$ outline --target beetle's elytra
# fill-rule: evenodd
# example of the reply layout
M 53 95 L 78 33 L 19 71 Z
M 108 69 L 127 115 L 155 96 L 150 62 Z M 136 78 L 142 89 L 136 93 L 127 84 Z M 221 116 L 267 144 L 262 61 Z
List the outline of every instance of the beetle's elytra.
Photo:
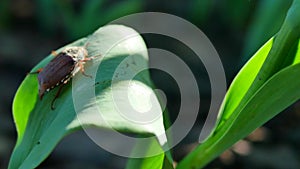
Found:
M 40 69 L 37 71 L 31 73 L 38 73 L 39 94 L 39 98 L 42 99 L 45 93 L 58 86 L 60 86 L 60 87 L 56 95 L 51 104 L 51 108 L 53 111 L 54 107 L 53 104 L 56 98 L 58 97 L 62 87 L 63 87 L 63 84 L 67 84 L 74 75 L 80 71 L 86 76 L 90 76 L 84 73 L 84 66 L 85 62 L 86 62 L 93 59 L 95 57 L 86 57 L 88 56 L 88 52 L 85 47 L 73 46 L 75 47 L 68 47 L 66 48 L 61 52 L 57 54 L 54 51 L 53 54 L 56 57 L 50 61 L 45 67 Z

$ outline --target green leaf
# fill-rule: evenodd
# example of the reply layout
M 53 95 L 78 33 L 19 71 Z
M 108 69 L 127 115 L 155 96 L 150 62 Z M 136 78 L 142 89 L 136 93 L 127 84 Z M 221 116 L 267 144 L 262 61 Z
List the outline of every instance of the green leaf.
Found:
M 173 169 L 172 162 L 168 155 L 170 155 L 167 151 L 166 155 L 165 153 L 161 153 L 157 155 L 153 156 L 153 151 L 157 151 L 157 149 L 161 149 L 160 145 L 158 144 L 157 140 L 154 139 L 150 140 L 148 146 L 145 146 L 145 143 L 139 144 L 139 142 L 133 150 L 133 154 L 138 151 L 144 151 L 146 157 L 144 158 L 130 158 L 127 164 L 126 169 L 137 169 L 135 168 L 142 169 Z
M 97 56 L 99 58 L 85 64 L 85 73 L 91 75 L 95 78 L 89 78 L 79 73 L 73 78 L 72 83 L 68 83 L 63 89 L 62 93 L 55 103 L 55 110 L 51 110 L 50 104 L 58 89 L 56 88 L 45 95 L 42 101 L 37 98 L 38 90 L 37 79 L 36 75 L 28 75 L 23 81 L 16 94 L 13 105 L 13 114 L 18 134 L 18 139 L 10 160 L 9 168 L 35 168 L 49 155 L 56 145 L 64 136 L 73 131 L 83 128 L 92 126 L 101 128 L 105 128 L 134 133 L 139 133 L 146 136 L 152 135 L 161 136 L 164 132 L 163 120 L 161 116 L 152 123 L 143 124 L 135 123 L 121 116 L 118 108 L 115 103 L 120 103 L 118 106 L 129 106 L 122 103 L 130 103 L 133 108 L 137 110 L 143 110 L 152 103 L 160 105 L 152 89 L 152 84 L 148 70 L 148 57 L 146 47 L 144 41 L 138 33 L 132 29 L 121 25 L 109 25 L 99 29 L 93 34 L 87 38 L 80 39 L 68 46 L 82 46 L 87 43 L 87 49 L 90 56 Z M 36 66 L 33 71 L 45 65 L 54 57 L 50 55 Z M 88 92 L 93 91 L 95 97 L 87 97 Z M 157 139 L 161 145 L 165 143 L 166 139 Z M 155 110 L 159 114 L 163 113 L 157 106 Z M 101 111 L 101 115 L 98 111 L 91 111 L 91 107 Z M 151 96 L 153 102 L 149 102 L 149 97 L 145 96 Z M 99 116 L 101 116 L 103 121 L 99 121 Z M 63 47 L 56 52 L 58 52 L 65 47 Z M 122 113 L 131 113 L 129 112 L 121 112 Z
M 299 32 L 300 24 L 299 18 L 300 0 L 294 0 L 293 4 L 288 13 L 284 23 L 280 30 L 274 39 L 266 43 L 243 68 L 236 77 L 226 95 L 220 110 L 218 123 L 217 127 L 206 141 L 198 147 L 179 163 L 178 168 L 200 168 L 202 167 L 236 142 L 249 134 L 255 129 L 269 120 L 296 101 L 300 98 L 300 92 L 298 89 L 300 84 L 299 75 L 300 70 L 299 55 L 300 51 L 299 46 L 300 30 Z
M 277 35 L 272 41 L 272 45 L 270 40 L 259 52 L 255 54 L 253 58 L 247 63 L 236 77 L 227 93 L 220 112 L 219 117 L 223 122 L 227 120 L 232 114 L 237 115 L 246 104 L 253 95 L 273 76 L 281 70 L 286 67 L 293 64 L 297 61 L 297 49 L 299 42 L 299 37 L 300 33 L 299 29 L 299 20 L 297 23 L 294 18 L 300 16 L 300 12 L 295 12 L 295 8 L 299 7 L 299 0 L 297 5 L 296 0 L 290 9 L 283 25 Z M 222 128 L 222 123 L 218 124 L 218 128 Z M 257 57 L 258 62 L 254 61 Z
M 215 141 L 221 138 L 221 136 L 212 135 L 216 133 L 221 133 L 220 130 L 224 129 L 224 124 L 228 122 L 229 117 L 231 117 L 237 107 L 240 103 L 247 91 L 250 87 L 255 78 L 258 73 L 272 46 L 273 42 L 273 37 L 259 50 L 257 52 L 247 63 L 240 71 L 236 77 L 233 81 L 226 95 L 219 111 L 218 119 L 216 128 L 212 131 L 210 136 L 204 141 L 202 145 L 198 146 L 198 150 L 191 154 L 195 153 L 194 159 L 197 153 L 195 152 L 199 153 L 207 148 L 213 144 L 212 139 Z M 192 164 L 192 155 L 190 155 L 178 164 L 179 168 L 182 166 L 186 168 L 186 163 Z M 201 161 L 204 163 L 206 161 Z M 221 134 L 225 134 L 224 132 Z
M 162 169 L 163 165 L 163 163 L 165 155 L 163 152 L 162 154 L 150 157 L 142 158 L 138 158 L 130 159 L 127 164 L 126 169 L 137 169 L 135 168 L 144 169 Z
M 135 168 L 144 169 L 173 169 L 173 159 L 170 151 L 167 151 L 159 154 L 153 152 L 162 152 L 162 148 L 161 147 L 158 143 L 156 139 L 150 139 L 148 143 L 142 142 L 144 143 L 137 142 L 136 146 L 134 147 L 132 151 L 132 155 L 136 154 L 136 152 L 143 152 L 145 157 L 143 158 L 129 158 L 127 162 L 126 169 L 137 169 Z M 163 113 L 163 117 L 165 128 L 169 128 L 171 125 L 169 114 L 166 108 Z M 165 145 L 164 144 L 165 150 L 170 148 L 167 146 L 173 143 L 172 142 L 172 134 L 170 131 L 167 136 L 168 140 L 168 145 Z M 161 100 L 161 103 L 164 104 L 164 101 Z M 154 155 L 152 154 L 158 154 L 156 155 L 152 156 Z M 160 97 L 157 98 L 160 99 Z
M 217 156 L 230 146 L 240 139 L 246 136 L 255 129 L 263 124 L 272 118 L 300 98 L 300 92 L 299 88 L 300 82 L 299 78 L 298 78 L 300 70 L 300 65 L 299 63 L 288 67 L 282 70 L 275 75 L 263 85 L 249 101 L 242 110 L 234 121 L 235 122 L 227 122 L 224 126 L 205 142 L 201 145 L 197 147 L 195 151 L 194 151 L 178 165 L 178 168 L 201 168 L 211 160 Z
M 173 169 L 173 165 L 172 164 L 168 158 L 164 153 L 158 155 L 144 158 L 134 158 L 130 159 L 128 163 L 127 164 L 126 169 L 162 169 Z
M 222 104 L 218 120 L 219 121 L 217 130 L 222 127 L 223 123 L 224 122 L 229 118 L 240 103 L 243 98 L 253 82 L 265 60 L 273 44 L 273 38 L 271 38 L 248 62 L 240 71 L 238 75 L 236 77 L 231 84 L 229 89 Z

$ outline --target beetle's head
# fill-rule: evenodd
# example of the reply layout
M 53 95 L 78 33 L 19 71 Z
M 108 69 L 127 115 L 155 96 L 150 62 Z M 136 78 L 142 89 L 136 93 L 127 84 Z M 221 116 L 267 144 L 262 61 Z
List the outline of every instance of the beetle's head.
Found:
M 84 59 L 88 56 L 88 52 L 84 47 L 74 46 L 76 47 L 72 46 L 74 47 L 66 47 L 63 52 L 64 52 L 71 57 L 76 61 L 77 61 L 77 62 L 82 60 Z

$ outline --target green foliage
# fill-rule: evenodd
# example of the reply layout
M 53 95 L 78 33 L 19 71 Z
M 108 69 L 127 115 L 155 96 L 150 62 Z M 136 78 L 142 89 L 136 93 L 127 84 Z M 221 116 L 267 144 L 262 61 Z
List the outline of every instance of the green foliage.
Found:
M 99 68 L 100 70 L 92 74 L 95 78 L 95 90 L 96 98 L 92 98 L 88 100 L 82 100 L 78 103 L 72 96 L 72 91 L 80 92 L 76 86 L 80 88 L 86 84 L 89 78 L 79 74 L 73 78 L 73 85 L 70 83 L 63 88 L 63 92 L 55 103 L 55 110 L 50 110 L 50 104 L 58 88 L 51 91 L 44 96 L 43 100 L 39 100 L 37 96 L 38 86 L 36 75 L 28 75 L 22 83 L 16 94 L 13 105 L 13 113 L 18 133 L 18 140 L 10 160 L 9 168 L 35 168 L 48 156 L 55 146 L 64 136 L 73 131 L 79 130 L 82 127 L 87 127 L 91 126 L 147 135 L 158 135 L 164 132 L 163 119 L 161 118 L 154 123 L 146 126 L 130 122 L 121 117 L 114 105 L 114 102 L 124 98 L 111 98 L 113 92 L 125 93 L 127 97 L 128 87 L 128 82 L 134 83 L 133 89 L 128 93 L 128 97 L 131 98 L 135 106 L 143 106 L 147 105 L 149 100 L 141 96 L 140 92 L 152 93 L 154 91 L 150 88 L 152 85 L 148 71 L 139 74 L 132 79 L 132 75 L 144 69 L 147 70 L 148 60 L 145 44 L 141 37 L 133 30 L 127 27 L 118 25 L 112 25 L 103 27 L 87 38 L 81 39 L 67 46 L 81 46 L 88 42 L 89 44 L 87 48 L 91 56 L 95 56 L 101 54 L 102 58 L 86 64 L 86 73 L 90 74 L 93 70 L 97 70 L 97 64 L 101 60 Z M 126 59 L 128 66 L 122 67 L 121 69 L 123 76 L 112 81 L 115 71 L 124 59 Z M 88 111 L 92 104 L 101 109 L 101 116 L 105 119 L 105 123 L 100 123 L 97 117 L 99 116 L 98 111 Z M 50 55 L 35 67 L 33 71 L 45 65 L 54 57 Z M 76 108 L 76 104 L 83 104 L 87 111 L 79 112 L 74 108 L 74 103 Z M 157 148 L 151 148 L 152 151 L 160 152 L 162 159 L 164 155 L 159 145 Z M 79 95 L 83 97 L 85 90 Z M 152 141 L 158 145 L 157 140 Z M 130 61 L 135 60 L 134 64 Z M 64 48 L 63 46 L 58 52 Z
M 167 153 L 163 153 L 153 156 L 151 156 L 143 158 L 130 158 L 127 163 L 126 168 L 127 169 L 137 169 L 135 168 L 144 169 L 173 169 L 172 163 L 169 163 L 172 161 L 171 156 L 168 151 Z M 140 144 L 138 143 L 132 152 L 139 151 L 142 149 L 145 149 L 145 156 L 147 156 L 151 154 L 151 151 L 160 147 L 156 140 L 152 140 L 148 147 L 144 147 L 146 146 L 144 144 Z
M 158 120 L 158 122 L 146 127 L 128 122 L 119 116 L 113 102 L 122 98 L 112 98 L 113 89 L 122 93 L 127 92 L 128 82 L 134 82 L 136 88 L 128 96 L 135 106 L 145 106 L 148 100 L 141 97 L 138 92 L 141 88 L 146 92 L 153 93 L 153 86 L 147 68 L 148 58 L 144 41 L 136 32 L 129 28 L 123 26 L 111 25 L 99 29 L 92 35 L 74 42 L 69 46 L 82 46 L 89 42 L 88 51 L 93 56 L 100 54 L 105 57 L 101 59 L 101 70 L 93 73 L 96 98 L 76 102 L 72 96 L 72 92 L 77 91 L 88 79 L 80 74 L 73 79 L 73 84 L 66 85 L 62 94 L 56 102 L 54 112 L 50 108 L 50 104 L 57 89 L 53 90 L 44 97 L 42 101 L 38 99 L 37 79 L 35 75 L 29 75 L 24 79 L 15 96 L 13 106 L 13 114 L 18 134 L 18 139 L 10 161 L 9 168 L 35 168 L 47 157 L 62 138 L 71 132 L 87 127 L 95 127 L 115 130 L 137 134 L 142 136 L 159 135 L 164 132 L 164 125 L 169 126 L 167 116 Z M 201 168 L 239 140 L 243 138 L 285 109 L 300 98 L 300 82 L 299 78 L 300 66 L 300 44 L 299 40 L 300 34 L 300 0 L 294 0 L 290 9 L 279 32 L 260 48 L 244 66 L 233 81 L 224 99 L 219 111 L 218 122 L 214 130 L 208 138 L 178 164 L 177 168 Z M 62 11 L 62 20 L 69 37 L 76 38 L 113 19 L 141 9 L 141 1 L 133 0 L 113 5 L 107 9 L 103 8 L 104 1 L 91 0 L 85 2 L 81 9 L 81 14 L 77 15 L 72 5 L 67 1 L 55 1 L 39 0 L 39 10 L 43 11 L 39 20 L 46 29 L 57 22 L 50 14 Z M 156 168 L 173 169 L 173 162 L 170 152 L 163 152 L 161 146 L 166 146 L 153 138 L 147 146 L 138 142 L 132 151 L 133 155 L 141 151 L 145 154 L 146 158 L 129 158 L 126 169 L 139 168 L 145 169 Z M 273 27 L 258 40 L 254 39 L 266 32 L 266 25 L 272 25 L 269 21 L 275 12 L 278 19 L 274 25 L 281 25 L 287 9 L 276 12 L 281 5 L 285 7 L 290 6 L 290 1 L 282 2 L 276 1 L 276 5 L 266 11 L 259 10 L 249 34 L 253 39 L 250 38 L 247 49 L 252 50 L 262 41 L 277 31 L 277 26 Z M 248 16 L 249 8 L 246 1 L 230 0 L 231 5 L 225 6 L 223 10 L 230 22 L 238 26 L 243 25 Z M 78 113 L 75 105 L 81 104 L 88 109 L 91 105 L 96 105 L 101 110 L 101 114 L 108 123 L 99 123 L 96 118 L 99 114 L 87 111 Z M 127 66 L 121 68 L 124 74 L 117 80 L 113 81 L 114 74 L 118 67 L 130 54 L 131 61 L 135 60 L 136 65 L 129 61 Z M 32 70 L 45 66 L 53 57 L 48 56 Z M 213 5 L 207 1 L 199 1 L 195 0 L 192 4 L 211 7 Z M 87 64 L 86 69 L 87 74 L 92 71 L 99 60 Z M 133 40 L 127 41 L 126 37 L 127 33 L 138 35 Z M 126 39 L 110 51 L 108 48 L 116 43 L 122 38 Z M 210 11 L 203 11 L 200 18 L 201 22 Z M 266 9 L 270 1 L 265 0 L 262 9 Z M 146 70 L 132 78 L 132 75 L 144 69 Z M 151 156 L 154 152 L 158 152 L 155 156 Z M 77 25 L 91 25 L 86 27 Z M 237 3 L 238 7 L 232 5 Z
M 300 83 L 299 77 L 300 67 L 300 62 L 299 58 L 300 50 L 299 45 L 300 29 L 300 0 L 295 0 L 288 13 L 284 23 L 276 37 L 268 41 L 251 59 L 241 70 L 232 83 L 226 95 L 219 113 L 219 122 L 209 138 L 186 157 L 183 161 L 179 163 L 178 168 L 200 168 L 202 167 L 236 142 L 249 134 L 258 127 L 262 125 L 300 98 L 300 91 L 298 90 Z

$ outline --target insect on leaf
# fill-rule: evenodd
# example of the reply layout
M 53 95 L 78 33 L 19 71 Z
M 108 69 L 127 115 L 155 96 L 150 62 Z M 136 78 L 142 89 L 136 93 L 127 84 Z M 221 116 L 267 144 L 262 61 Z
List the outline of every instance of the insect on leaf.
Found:
M 166 143 L 166 138 L 163 136 L 164 128 L 161 109 L 158 101 L 151 87 L 153 86 L 148 71 L 148 56 L 146 47 L 144 42 L 140 35 L 132 29 L 121 25 L 109 25 L 99 29 L 94 33 L 86 38 L 83 38 L 67 46 L 83 46 L 87 43 L 87 49 L 89 53 L 89 57 L 98 56 L 94 60 L 85 64 L 85 73 L 92 76 L 92 78 L 84 76 L 79 72 L 68 84 L 63 87 L 62 92 L 54 104 L 55 109 L 51 110 L 50 104 L 58 89 L 59 88 L 55 88 L 45 95 L 41 101 L 38 97 L 38 83 L 36 75 L 28 75 L 21 84 L 15 96 L 13 106 L 13 114 L 18 134 L 18 139 L 10 159 L 9 169 L 22 168 L 35 168 L 47 157 L 62 138 L 72 132 L 81 129 L 89 130 L 87 128 L 92 126 L 98 128 L 108 129 L 113 133 L 114 130 L 131 133 L 139 134 L 153 138 L 160 136 L 158 140 L 161 146 Z M 50 55 L 39 63 L 32 71 L 45 66 L 54 57 Z M 156 112 L 156 118 L 152 121 L 146 121 L 149 113 Z M 135 117 L 133 113 L 137 113 L 137 119 L 131 119 Z M 59 52 L 65 48 L 65 46 L 56 51 Z M 158 154 L 163 153 L 161 149 Z

